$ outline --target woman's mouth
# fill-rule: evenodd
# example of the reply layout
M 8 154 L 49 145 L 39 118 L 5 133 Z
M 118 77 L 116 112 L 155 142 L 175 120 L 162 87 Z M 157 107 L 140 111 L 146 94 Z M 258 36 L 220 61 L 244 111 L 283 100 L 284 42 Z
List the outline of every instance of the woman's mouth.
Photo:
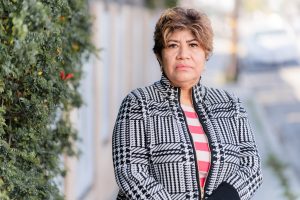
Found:
M 187 66 L 189 65 L 182 64 L 178 64 L 174 67 L 176 67 L 176 69 L 181 70 L 185 70 L 191 67 Z

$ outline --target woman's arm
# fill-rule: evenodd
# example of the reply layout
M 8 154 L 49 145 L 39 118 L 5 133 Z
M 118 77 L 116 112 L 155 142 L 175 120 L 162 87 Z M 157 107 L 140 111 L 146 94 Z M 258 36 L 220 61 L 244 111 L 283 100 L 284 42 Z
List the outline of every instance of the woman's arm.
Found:
M 240 166 L 239 170 L 232 174 L 229 174 L 225 181 L 218 187 L 209 199 L 210 200 L 249 200 L 262 183 L 262 177 L 261 170 L 260 157 L 258 153 L 257 146 L 255 140 L 245 109 L 240 105 L 240 101 L 236 99 L 237 105 L 237 128 L 239 137 L 240 153 Z
M 143 200 L 141 199 L 164 200 L 171 199 L 170 195 L 161 184 L 154 179 L 149 173 L 149 150 L 147 147 L 147 140 L 145 122 L 144 118 L 146 113 L 144 111 L 141 105 L 134 97 L 129 95 L 123 101 L 118 114 L 113 133 L 113 160 L 116 180 L 119 187 L 128 199 L 136 199 Z

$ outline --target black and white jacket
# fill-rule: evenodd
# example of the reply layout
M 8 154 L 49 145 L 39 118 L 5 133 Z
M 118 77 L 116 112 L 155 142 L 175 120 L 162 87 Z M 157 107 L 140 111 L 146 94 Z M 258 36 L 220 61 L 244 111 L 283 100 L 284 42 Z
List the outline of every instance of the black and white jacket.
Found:
M 166 77 L 162 76 L 161 80 L 150 86 L 132 91 L 122 102 L 113 132 L 113 160 L 116 179 L 120 189 L 117 199 L 136 199 L 167 200 L 200 199 L 201 193 L 199 185 L 196 159 L 193 144 L 180 103 L 180 89 L 172 86 Z M 262 182 L 260 160 L 252 131 L 245 110 L 241 105 L 239 100 L 226 92 L 222 90 L 208 88 L 199 83 L 193 87 L 193 102 L 200 121 L 207 135 L 211 150 L 211 165 L 205 188 L 205 199 L 214 200 L 233 200 L 237 199 L 246 200 L 250 199 Z

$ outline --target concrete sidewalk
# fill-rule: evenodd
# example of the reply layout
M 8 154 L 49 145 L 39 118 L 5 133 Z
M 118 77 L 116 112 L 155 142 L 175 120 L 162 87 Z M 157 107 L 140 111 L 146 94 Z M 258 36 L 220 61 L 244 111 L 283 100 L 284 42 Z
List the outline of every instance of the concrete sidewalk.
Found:
M 281 145 L 276 135 L 274 135 L 274 126 L 272 126 L 272 122 L 268 120 L 265 110 L 257 100 L 257 98 L 252 89 L 248 88 L 247 85 L 241 83 L 233 84 L 227 84 L 225 79 L 226 69 L 230 61 L 230 56 L 227 49 L 228 45 L 226 40 L 219 40 L 215 43 L 220 45 L 214 49 L 214 55 L 207 64 L 206 70 L 203 76 L 203 83 L 208 86 L 217 88 L 221 88 L 234 93 L 239 97 L 240 97 L 248 113 L 251 123 L 253 131 L 254 131 L 262 162 L 263 182 L 262 186 L 258 190 L 256 194 L 254 195 L 253 200 L 291 200 L 287 198 L 285 194 L 285 189 L 282 184 L 282 177 L 281 178 L 275 172 L 273 168 L 267 163 L 271 154 L 276 156 L 278 161 L 283 164 L 287 164 L 287 166 L 284 170 L 284 178 L 288 179 L 289 187 L 293 194 L 297 195 L 297 198 L 291 199 L 294 200 L 300 200 L 300 182 L 294 172 L 288 164 L 290 155 L 283 155 L 283 153 L 280 149 Z M 286 79 L 289 81 L 291 80 L 290 76 Z M 284 70 L 284 75 L 288 76 Z M 297 72 L 293 74 L 297 77 Z
M 284 176 L 287 180 L 291 193 L 297 196 L 293 200 L 300 200 L 300 183 L 296 176 L 294 171 L 287 164 L 289 159 L 288 155 L 284 155 L 280 150 L 281 145 L 276 137 L 277 136 L 272 135 L 272 126 L 268 120 L 264 110 L 256 100 L 255 94 L 249 93 L 249 91 L 243 89 L 243 86 L 235 85 L 224 88 L 233 92 L 242 99 L 243 103 L 247 110 L 252 127 L 253 131 L 254 131 L 262 162 L 263 182 L 262 186 L 258 190 L 256 194 L 254 195 L 253 200 L 264 200 L 268 199 L 277 200 L 291 200 L 287 198 L 285 193 L 286 191 L 278 174 L 276 174 L 274 170 L 268 163 L 271 154 L 275 156 L 277 161 L 286 166 L 283 171 Z

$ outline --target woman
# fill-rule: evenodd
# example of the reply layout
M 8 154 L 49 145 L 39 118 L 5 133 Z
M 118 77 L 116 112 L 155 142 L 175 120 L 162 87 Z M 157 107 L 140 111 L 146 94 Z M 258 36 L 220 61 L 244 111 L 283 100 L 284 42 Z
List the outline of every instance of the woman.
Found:
M 259 156 L 252 132 L 245 111 L 238 99 L 222 90 L 207 88 L 200 81 L 206 61 L 212 52 L 212 29 L 207 16 L 193 9 L 186 9 L 177 7 L 165 11 L 157 22 L 154 35 L 154 51 L 162 70 L 162 79 L 150 86 L 132 91 L 122 102 L 116 122 L 113 134 L 113 157 L 116 180 L 120 188 L 118 199 L 150 199 L 157 200 L 176 199 L 245 200 L 250 199 L 262 182 Z

